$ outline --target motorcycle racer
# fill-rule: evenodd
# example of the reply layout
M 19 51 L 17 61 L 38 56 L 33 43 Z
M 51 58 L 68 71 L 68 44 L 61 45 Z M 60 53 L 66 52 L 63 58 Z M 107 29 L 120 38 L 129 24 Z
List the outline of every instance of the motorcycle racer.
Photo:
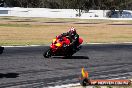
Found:
M 49 48 L 49 49 L 46 50 L 43 54 L 44 57 L 47 58 L 51 57 L 52 56 L 61 56 L 70 57 L 75 53 L 81 49 L 81 45 L 83 41 L 83 39 L 79 37 L 79 35 L 77 33 L 75 28 L 73 27 L 71 27 L 68 32 L 64 33 L 63 33 L 52 40 L 52 42 Z
M 64 33 L 63 33 L 57 37 L 60 38 L 58 37 L 63 37 L 67 36 L 69 39 L 71 43 L 70 44 L 72 47 L 73 45 L 73 51 L 76 51 L 77 49 L 77 47 L 79 43 L 79 35 L 77 33 L 75 28 L 73 27 L 71 27 L 68 32 Z

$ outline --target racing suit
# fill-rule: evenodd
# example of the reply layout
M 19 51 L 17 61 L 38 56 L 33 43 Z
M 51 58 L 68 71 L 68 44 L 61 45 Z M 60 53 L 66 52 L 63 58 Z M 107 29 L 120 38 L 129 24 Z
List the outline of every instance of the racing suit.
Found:
M 67 37 L 68 37 L 71 43 L 70 45 L 73 46 L 73 51 L 76 51 L 77 49 L 77 47 L 79 43 L 79 35 L 77 33 L 73 35 L 69 32 L 61 34 L 62 37 L 66 36 Z

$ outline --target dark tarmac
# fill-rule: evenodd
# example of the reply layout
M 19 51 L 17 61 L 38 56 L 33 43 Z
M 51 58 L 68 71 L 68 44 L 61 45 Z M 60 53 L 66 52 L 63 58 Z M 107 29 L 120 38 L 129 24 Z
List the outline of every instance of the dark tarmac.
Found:
M 44 88 L 50 86 L 60 85 L 74 83 L 78 83 L 79 81 L 78 79 L 81 74 L 81 68 L 84 67 L 89 73 L 89 77 L 92 79 L 117 79 L 115 78 L 125 79 L 132 78 L 132 44 L 103 44 L 95 45 L 89 44 L 91 45 L 83 45 L 82 49 L 70 58 L 57 57 L 53 57 L 48 59 L 43 57 L 43 52 L 49 47 L 45 46 L 41 46 L 21 47 L 5 47 L 3 54 L 0 54 L 0 88 L 29 88 Z

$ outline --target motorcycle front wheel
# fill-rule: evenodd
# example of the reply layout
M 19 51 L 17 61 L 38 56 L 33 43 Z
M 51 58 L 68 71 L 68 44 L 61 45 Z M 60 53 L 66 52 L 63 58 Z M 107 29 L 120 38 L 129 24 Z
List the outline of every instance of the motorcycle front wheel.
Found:
M 49 48 L 48 50 L 43 53 L 43 55 L 46 59 L 47 58 L 51 57 L 51 52 Z
M 0 46 L 0 54 L 2 54 L 4 49 L 5 48 Z

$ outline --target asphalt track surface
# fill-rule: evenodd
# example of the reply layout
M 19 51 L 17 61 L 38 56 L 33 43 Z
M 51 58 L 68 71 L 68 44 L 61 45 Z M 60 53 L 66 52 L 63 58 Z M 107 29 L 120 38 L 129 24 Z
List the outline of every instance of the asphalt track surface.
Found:
M 48 59 L 44 58 L 42 54 L 49 47 L 47 46 L 41 46 L 21 47 L 5 47 L 4 53 L 0 55 L 0 88 L 44 88 L 50 86 L 60 85 L 73 83 L 77 83 L 79 82 L 78 77 L 80 76 L 81 72 L 81 68 L 84 67 L 86 71 L 87 70 L 88 70 L 90 78 L 93 79 L 112 79 L 119 78 L 124 79 L 131 78 L 132 76 L 132 44 L 101 44 L 97 45 L 83 45 L 82 49 L 70 58 L 57 57 L 53 57 Z

